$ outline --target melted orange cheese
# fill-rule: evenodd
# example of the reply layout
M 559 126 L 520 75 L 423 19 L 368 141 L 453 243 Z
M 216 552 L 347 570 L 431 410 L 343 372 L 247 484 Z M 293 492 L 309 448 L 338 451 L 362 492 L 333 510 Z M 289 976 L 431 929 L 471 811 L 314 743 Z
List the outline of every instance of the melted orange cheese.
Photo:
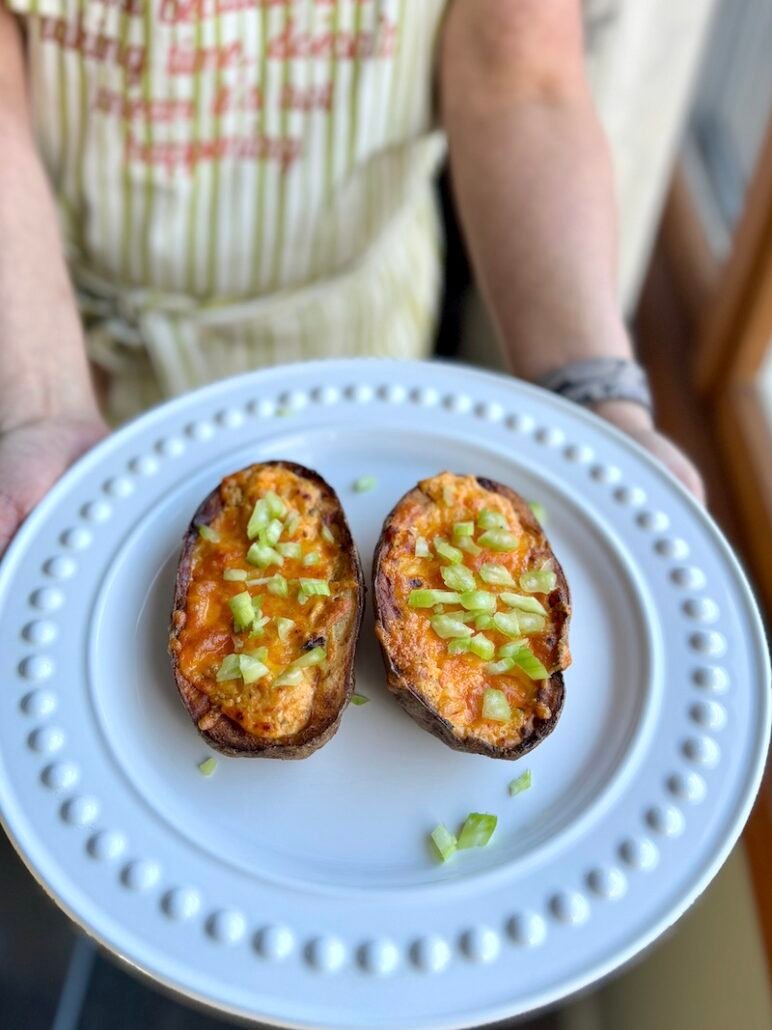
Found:
M 225 714 L 257 738 L 276 739 L 292 735 L 305 728 L 312 714 L 317 690 L 323 689 L 324 681 L 320 667 L 306 669 L 301 685 L 278 689 L 271 686 L 273 679 L 315 643 L 327 649 L 327 663 L 334 663 L 340 644 L 331 628 L 355 608 L 357 584 L 352 559 L 339 545 L 323 538 L 324 517 L 332 508 L 317 485 L 284 468 L 267 466 L 250 475 L 247 469 L 225 479 L 219 490 L 226 505 L 210 525 L 219 538 L 215 543 L 200 538 L 194 546 L 183 628 L 180 633 L 178 655 L 181 672 Z M 275 491 L 292 511 L 302 516 L 298 530 L 290 537 L 285 533 L 280 540 L 301 543 L 301 556 L 263 570 L 252 566 L 245 557 L 251 542 L 247 537 L 247 525 L 256 501 L 270 490 Z M 266 646 L 269 675 L 248 686 L 239 678 L 217 683 L 217 671 L 227 654 L 252 651 Z M 246 590 L 262 598 L 262 613 L 271 619 L 260 633 L 235 633 L 228 599 Z M 265 586 L 247 586 L 244 581 L 224 581 L 223 572 L 230 568 L 246 569 L 250 580 L 280 574 L 290 582 L 287 598 L 270 594 Z M 331 597 L 312 597 L 302 606 L 298 600 L 297 580 L 302 577 L 329 580 Z M 291 619 L 296 623 L 283 642 L 278 635 L 275 616 Z M 317 565 L 304 566 L 301 559 L 311 551 L 320 555 Z
M 497 677 L 486 672 L 486 661 L 468 653 L 449 655 L 448 641 L 439 637 L 431 627 L 432 609 L 412 609 L 408 602 L 411 591 L 420 588 L 447 590 L 439 570 L 448 564 L 438 558 L 431 543 L 437 535 L 453 544 L 453 524 L 464 521 L 475 521 L 484 508 L 502 513 L 509 529 L 518 539 L 518 547 L 512 552 L 495 552 L 485 549 L 476 557 L 465 553 L 462 564 L 476 574 L 477 589 L 495 593 L 506 591 L 524 593 L 519 586 L 502 587 L 485 584 L 478 575 L 481 565 L 492 562 L 506 567 L 517 585 L 521 574 L 540 565 L 552 556 L 543 541 L 526 531 L 506 496 L 486 490 L 473 478 L 444 473 L 420 484 L 421 490 L 435 502 L 427 505 L 419 496 L 410 495 L 402 502 L 387 557 L 383 559 L 382 568 L 391 582 L 400 617 L 399 628 L 388 636 L 392 660 L 408 681 L 416 684 L 435 710 L 450 722 L 460 736 L 474 736 L 501 747 L 516 745 L 521 737 L 520 728 L 532 717 L 550 718 L 537 698 L 540 684 L 518 669 Z M 552 622 L 549 595 L 532 594 L 549 611 L 544 632 L 528 636 L 526 643 L 551 674 L 559 669 L 559 634 Z M 506 696 L 514 717 L 506 723 L 482 718 L 483 695 L 486 688 L 500 689 Z M 511 640 L 492 627 L 482 632 L 497 648 Z M 415 557 L 416 540 L 422 536 L 433 551 L 430 557 Z M 446 614 L 462 610 L 460 604 L 443 606 Z M 475 540 L 481 532 L 475 528 Z M 501 603 L 498 610 L 508 610 Z

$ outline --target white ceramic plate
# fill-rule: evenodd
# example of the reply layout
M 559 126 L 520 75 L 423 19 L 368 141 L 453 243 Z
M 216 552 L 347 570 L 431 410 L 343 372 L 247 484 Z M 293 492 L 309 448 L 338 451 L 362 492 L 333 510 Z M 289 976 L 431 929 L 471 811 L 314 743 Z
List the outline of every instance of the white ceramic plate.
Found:
M 672 478 L 626 438 L 591 416 L 535 388 L 463 367 L 374 361 L 344 361 L 292 366 L 227 381 L 167 404 L 116 433 L 69 472 L 27 521 L 0 568 L 0 802 L 5 827 L 32 872 L 66 912 L 100 942 L 170 988 L 228 1012 L 282 1025 L 322 1028 L 451 1028 L 504 1018 L 553 1002 L 615 969 L 657 937 L 705 889 L 738 837 L 759 784 L 768 739 L 769 673 L 760 621 L 743 575 L 718 530 Z M 574 612 L 565 710 L 554 733 L 532 754 L 514 764 L 455 753 L 416 726 L 389 696 L 367 615 L 357 657 L 357 686 L 373 703 L 347 709 L 338 736 L 306 762 L 219 760 L 215 775 L 205 780 L 196 766 L 208 753 L 177 697 L 164 649 L 180 536 L 201 499 L 226 474 L 254 461 L 289 458 L 318 470 L 339 492 L 367 567 L 385 514 L 415 481 L 445 468 L 495 477 L 547 506 L 549 536 L 572 588 Z M 500 824 L 490 845 L 440 866 L 425 841 L 437 821 L 457 826 L 470 810 L 496 812 Z M 507 782 L 526 768 L 533 772 L 533 789 L 510 799 Z M 378 478 L 374 491 L 357 495 L 350 484 L 363 473 Z

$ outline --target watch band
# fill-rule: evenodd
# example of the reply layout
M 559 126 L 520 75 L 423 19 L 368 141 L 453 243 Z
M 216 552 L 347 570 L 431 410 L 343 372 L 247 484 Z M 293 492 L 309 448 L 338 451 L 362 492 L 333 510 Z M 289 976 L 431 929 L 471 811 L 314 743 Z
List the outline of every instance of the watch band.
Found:
M 631 401 L 641 405 L 650 411 L 653 409 L 653 400 L 646 371 L 636 362 L 629 359 L 598 357 L 569 363 L 551 372 L 537 380 L 537 384 L 585 407 L 605 401 Z

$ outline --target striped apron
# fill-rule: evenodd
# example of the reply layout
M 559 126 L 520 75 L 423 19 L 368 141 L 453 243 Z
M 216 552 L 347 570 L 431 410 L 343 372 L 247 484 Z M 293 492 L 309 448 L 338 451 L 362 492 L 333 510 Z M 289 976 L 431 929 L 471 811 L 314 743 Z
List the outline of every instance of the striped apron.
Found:
M 161 399 L 231 374 L 279 362 L 338 355 L 422 356 L 430 346 L 439 284 L 439 232 L 431 185 L 444 148 L 433 121 L 432 91 L 434 48 L 445 0 L 5 0 L 25 27 L 35 133 L 57 200 L 68 258 L 83 313 L 91 358 L 108 373 L 108 414 L 116 423 Z

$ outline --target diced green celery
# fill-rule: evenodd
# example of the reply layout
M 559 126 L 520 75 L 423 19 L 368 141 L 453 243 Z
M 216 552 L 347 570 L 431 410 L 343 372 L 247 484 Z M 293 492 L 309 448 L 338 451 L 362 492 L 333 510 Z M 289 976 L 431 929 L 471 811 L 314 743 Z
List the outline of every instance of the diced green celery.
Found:
M 266 528 L 271 518 L 267 503 L 262 497 L 256 502 L 249 520 L 247 528 L 247 535 L 250 540 L 256 539 L 261 532 Z
M 454 504 L 455 496 L 455 490 L 453 486 L 447 483 L 443 488 L 443 502 L 445 506 L 451 506 Z
M 482 633 L 478 633 L 469 640 L 469 651 L 473 654 L 482 659 L 488 661 L 493 658 L 495 651 L 495 646 L 492 641 L 485 637 Z
M 285 514 L 287 510 L 285 503 L 274 491 L 267 491 L 263 498 L 265 502 L 270 517 L 276 519 L 281 519 Z
M 270 622 L 270 618 L 267 616 L 261 616 L 255 620 L 249 633 L 254 636 L 261 637 L 264 635 L 265 626 Z
M 548 567 L 543 566 L 539 569 L 526 571 L 520 577 L 520 587 L 527 593 L 549 593 L 556 588 L 557 578 L 555 571 Z
M 465 609 L 477 612 L 484 612 L 491 613 L 496 610 L 497 602 L 496 595 L 491 592 L 478 590 L 471 590 L 461 594 L 459 598 L 460 602 Z
M 305 567 L 310 567 L 315 565 L 319 563 L 320 557 L 318 552 L 308 552 L 304 557 L 301 564 Z
M 463 559 L 463 554 L 458 548 L 454 547 L 441 537 L 437 536 L 433 542 L 436 553 L 441 557 L 452 564 L 460 564 Z
M 494 626 L 497 630 L 505 635 L 513 638 L 521 635 L 520 623 L 518 613 L 514 611 L 509 612 L 496 612 L 493 617 L 493 622 Z
M 474 625 L 477 630 L 487 630 L 493 628 L 493 617 L 488 613 L 483 613 L 476 616 L 474 621 Z
M 363 493 L 372 491 L 377 486 L 377 481 L 375 477 L 370 475 L 364 475 L 355 480 L 351 488 L 357 493 Z
M 288 536 L 294 536 L 300 526 L 302 520 L 300 515 L 296 512 L 289 515 L 285 524 L 285 534 Z
M 299 585 L 299 591 L 308 597 L 315 596 L 331 596 L 329 580 L 318 578 L 304 578 L 300 577 L 298 581 Z
M 431 557 L 431 551 L 428 543 L 424 537 L 417 537 L 415 543 L 415 547 L 414 551 L 415 557 Z
M 439 824 L 430 835 L 432 841 L 440 857 L 443 862 L 447 861 L 456 852 L 458 845 L 457 839 L 443 824 Z
M 529 613 L 546 616 L 548 612 L 541 603 L 537 599 L 533 597 L 510 592 L 502 592 L 499 596 L 502 602 L 513 608 Z
M 507 529 L 507 521 L 503 514 L 497 511 L 489 509 L 483 509 L 479 514 L 477 518 L 477 525 L 481 530 L 502 529 Z
M 216 676 L 217 682 L 222 682 L 234 679 L 240 678 L 241 674 L 238 654 L 230 654 L 225 657 L 220 665 Z
M 542 633 L 546 625 L 546 620 L 544 616 L 534 614 L 527 612 L 522 612 L 519 617 L 521 632 L 527 635 Z
M 282 557 L 295 560 L 300 558 L 302 553 L 301 544 L 298 542 L 280 542 L 276 544 L 276 549 L 282 556 Z
M 223 580 L 228 581 L 245 581 L 248 577 L 248 571 L 236 568 L 226 568 L 223 573 Z
M 252 603 L 252 598 L 247 590 L 230 598 L 228 602 L 233 618 L 234 628 L 236 632 L 242 632 L 252 626 L 255 618 L 255 612 Z
M 460 638 L 472 635 L 472 629 L 463 623 L 453 618 L 452 615 L 440 614 L 432 617 L 431 622 L 432 627 L 436 634 L 443 639 L 453 639 Z
M 532 775 L 530 770 L 527 770 L 516 778 L 511 781 L 509 785 L 509 792 L 510 796 L 515 796 L 529 789 L 532 785 Z
M 282 642 L 286 642 L 295 624 L 294 620 L 287 618 L 277 616 L 275 620 L 277 626 L 277 630 L 279 638 Z
M 258 660 L 264 662 L 267 660 L 268 648 L 264 646 L 263 646 L 243 652 L 247 656 Z
M 268 592 L 275 596 L 286 597 L 288 596 L 288 583 L 285 577 L 278 574 L 272 577 L 271 577 L 267 585 Z
M 275 546 L 278 542 L 284 530 L 284 524 L 278 519 L 274 518 L 269 523 L 261 535 L 261 541 L 271 546 Z
M 478 612 L 474 611 L 456 610 L 448 613 L 453 619 L 466 624 L 474 623 L 479 616 Z
M 492 688 L 486 688 L 483 695 L 482 717 L 493 721 L 506 722 L 511 718 L 512 713 L 510 705 L 504 692 L 498 689 Z
M 302 669 L 295 669 L 289 668 L 274 679 L 271 686 L 277 688 L 298 686 L 304 680 L 304 673 Z
M 460 595 L 455 592 L 441 590 L 421 589 L 412 589 L 408 598 L 408 605 L 413 608 L 429 608 L 441 603 L 446 604 L 452 604 L 459 603 Z
M 489 585 L 506 586 L 513 586 L 515 585 L 512 575 L 506 567 L 495 563 L 486 563 L 481 566 L 479 570 L 479 574 L 482 580 Z
M 215 771 L 217 767 L 217 760 L 210 756 L 199 763 L 198 768 L 202 775 L 209 778 Z
M 475 557 L 482 553 L 482 549 L 473 541 L 471 537 L 459 537 L 454 539 L 455 544 L 465 552 Z
M 246 654 L 239 655 L 240 669 L 243 680 L 246 685 L 251 685 L 269 674 L 269 669 L 262 661 Z
M 323 663 L 326 659 L 326 650 L 322 647 L 316 647 L 305 653 L 291 663 L 289 669 L 293 670 L 314 667 Z
M 516 664 L 527 676 L 533 680 L 540 680 L 548 678 L 549 674 L 545 667 L 528 646 L 521 646 L 517 652 L 512 656 Z
M 436 615 L 439 614 L 443 614 L 445 611 L 445 606 L 442 604 L 438 604 L 433 606 L 433 611 Z
M 453 534 L 454 540 L 458 543 L 461 539 L 474 537 L 474 521 L 460 521 L 453 524 Z
M 485 667 L 485 671 L 492 676 L 504 675 L 512 671 L 515 667 L 515 663 L 513 659 L 509 657 L 504 657 L 495 662 L 490 663 Z
M 351 703 L 357 706 L 361 706 L 369 703 L 370 699 L 362 694 L 354 693 L 351 698 Z
M 479 813 L 471 813 L 465 821 L 458 839 L 458 849 L 465 849 L 487 845 L 497 825 L 497 817 L 491 814 Z
M 518 638 L 500 646 L 497 653 L 499 658 L 506 659 L 513 659 L 514 655 L 518 652 L 521 647 L 527 646 L 525 638 Z M 514 668 L 514 664 L 510 667 Z
M 220 540 L 219 534 L 208 525 L 200 524 L 198 527 L 198 531 L 200 538 L 211 543 L 218 543 Z
M 518 545 L 518 540 L 516 536 L 507 530 L 501 529 L 492 529 L 485 532 L 478 538 L 478 542 L 481 547 L 497 552 L 510 552 L 516 549 Z
M 260 568 L 266 568 L 271 565 L 282 565 L 284 561 L 284 557 L 274 548 L 266 544 L 255 542 L 250 547 L 247 553 L 247 560 L 252 564 Z
M 471 637 L 464 638 L 452 639 L 449 643 L 447 648 L 449 655 L 457 655 L 467 653 L 470 651 Z
M 462 592 L 470 591 L 475 589 L 476 585 L 475 577 L 472 571 L 462 565 L 452 565 L 450 566 L 442 567 L 440 571 L 443 580 L 448 589 L 455 591 Z
M 331 544 L 336 544 L 336 539 L 330 528 L 326 524 L 322 526 L 321 534 L 322 538 L 326 541 Z

